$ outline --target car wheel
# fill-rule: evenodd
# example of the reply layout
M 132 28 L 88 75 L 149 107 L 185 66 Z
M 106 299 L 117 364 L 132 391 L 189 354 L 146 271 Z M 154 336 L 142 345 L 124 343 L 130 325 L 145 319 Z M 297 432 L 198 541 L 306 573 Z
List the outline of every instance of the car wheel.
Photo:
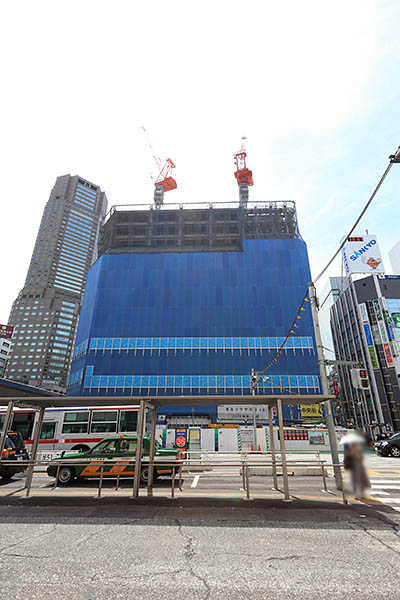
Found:
M 145 466 L 147 467 L 142 467 L 141 471 L 141 475 L 140 480 L 142 484 L 146 485 L 148 484 L 149 472 L 149 467 Z M 153 470 L 153 482 L 155 481 L 157 477 L 155 474 L 155 470 Z
M 75 473 L 73 468 L 65 466 L 60 468 L 58 476 L 58 481 L 59 485 L 67 485 L 71 483 L 75 477 Z
M 391 456 L 396 458 L 400 457 L 400 448 L 396 447 L 398 446 L 393 446 L 390 451 Z

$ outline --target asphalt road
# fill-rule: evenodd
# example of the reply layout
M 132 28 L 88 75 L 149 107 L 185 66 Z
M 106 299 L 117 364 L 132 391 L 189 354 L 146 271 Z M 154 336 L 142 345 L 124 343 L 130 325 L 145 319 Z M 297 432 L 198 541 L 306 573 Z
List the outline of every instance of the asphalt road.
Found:
M 178 491 L 175 499 L 161 498 L 169 489 L 168 481 L 156 488 L 157 497 L 146 499 L 144 489 L 139 500 L 130 499 L 131 483 L 125 482 L 121 491 L 116 494 L 110 481 L 106 486 L 104 498 L 96 499 L 96 483 L 88 482 L 65 491 L 52 490 L 45 474 L 35 475 L 33 496 L 25 500 L 20 492 L 22 480 L 0 487 L 0 568 L 2 596 L 15 600 L 45 598 L 63 600 L 180 598 L 209 599 L 333 599 L 369 600 L 399 598 L 400 512 L 374 495 L 369 505 L 353 501 L 345 506 L 334 492 L 331 479 L 328 494 L 322 492 L 316 478 L 291 479 L 292 503 L 283 503 L 282 494 L 272 491 L 267 478 L 254 478 L 259 497 L 246 502 L 237 476 L 205 473 L 186 475 L 182 492 Z M 371 457 L 369 467 L 375 478 L 381 480 L 398 477 L 400 462 Z M 202 497 L 213 490 L 213 499 Z

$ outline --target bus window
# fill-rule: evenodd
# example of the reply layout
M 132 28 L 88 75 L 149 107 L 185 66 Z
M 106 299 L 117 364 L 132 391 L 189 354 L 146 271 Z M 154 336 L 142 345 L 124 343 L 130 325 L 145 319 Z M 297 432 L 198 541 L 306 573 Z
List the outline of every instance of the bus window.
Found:
M 66 412 L 64 415 L 64 421 L 62 431 L 62 433 L 87 433 L 88 431 L 89 412 L 83 412 Z
M 54 439 L 55 435 L 56 423 L 54 422 L 43 422 L 42 427 L 40 435 L 40 439 Z
M 92 411 L 91 425 L 90 432 L 93 433 L 115 433 L 117 429 L 117 411 L 106 411 Z
M 119 432 L 137 432 L 137 410 L 121 410 L 120 413 L 120 423 Z

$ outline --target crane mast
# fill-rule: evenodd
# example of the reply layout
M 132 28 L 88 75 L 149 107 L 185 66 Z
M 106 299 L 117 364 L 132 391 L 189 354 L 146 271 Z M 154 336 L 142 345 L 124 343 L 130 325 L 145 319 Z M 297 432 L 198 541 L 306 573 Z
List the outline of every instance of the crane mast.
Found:
M 253 185 L 253 178 L 252 171 L 247 168 L 246 161 L 247 154 L 245 149 L 246 145 L 246 137 L 243 136 L 240 151 L 234 155 L 234 159 L 236 168 L 235 175 L 239 188 L 239 206 L 243 208 L 247 207 L 249 192 L 248 188 Z
M 174 162 L 169 158 L 167 158 L 164 164 L 159 157 L 155 154 L 146 129 L 142 127 L 152 154 L 154 160 L 157 166 L 158 176 L 156 177 L 154 193 L 154 205 L 156 209 L 160 209 L 164 203 L 164 193 L 177 188 L 177 184 L 171 175 L 172 171 L 175 166 Z

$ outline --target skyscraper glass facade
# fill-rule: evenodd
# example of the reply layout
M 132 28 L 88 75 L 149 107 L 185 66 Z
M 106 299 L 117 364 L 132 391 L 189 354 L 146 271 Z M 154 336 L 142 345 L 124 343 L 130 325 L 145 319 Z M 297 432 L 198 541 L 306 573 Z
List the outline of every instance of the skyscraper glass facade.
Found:
M 74 395 L 214 395 L 250 395 L 250 375 L 252 367 L 259 371 L 275 356 L 291 326 L 306 293 L 310 275 L 306 245 L 297 234 L 282 238 L 275 232 L 273 237 L 259 234 L 260 239 L 246 239 L 246 233 L 240 240 L 240 249 L 175 251 L 171 249 L 159 251 L 153 247 L 119 250 L 115 241 L 89 271 L 75 345 L 68 393 Z M 308 304 L 278 360 L 264 375 L 268 378 L 259 386 L 258 393 L 320 393 L 319 380 L 310 310 Z M 192 414 L 192 407 L 169 407 L 159 412 L 167 414 Z M 207 414 L 211 420 L 216 420 L 216 408 L 196 407 L 196 413 Z
M 61 388 L 66 387 L 77 321 L 88 270 L 97 256 L 97 245 L 99 228 L 106 211 L 107 201 L 105 194 L 99 187 L 77 176 L 66 175 L 58 178 L 45 208 L 24 286 L 13 305 L 8 324 L 14 325 L 13 346 L 5 377 L 22 382 L 43 385 L 43 381 L 56 382 Z

